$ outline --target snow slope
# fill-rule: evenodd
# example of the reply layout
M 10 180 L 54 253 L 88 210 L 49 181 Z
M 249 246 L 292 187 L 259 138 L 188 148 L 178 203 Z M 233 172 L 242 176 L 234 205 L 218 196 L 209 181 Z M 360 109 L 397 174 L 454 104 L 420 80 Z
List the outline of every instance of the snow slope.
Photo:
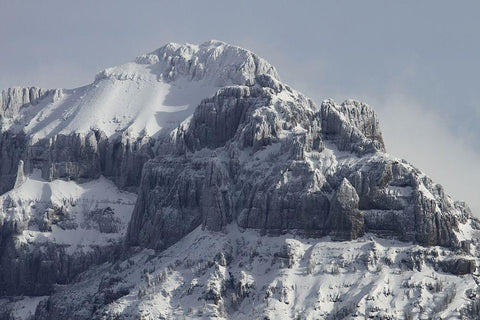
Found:
M 226 232 L 203 231 L 199 228 L 162 253 L 156 254 L 151 250 L 145 250 L 132 256 L 126 260 L 97 267 L 83 274 L 77 283 L 63 289 L 48 301 L 53 314 L 61 310 L 80 315 L 78 319 L 114 319 L 120 315 L 123 319 L 213 319 L 420 319 L 456 319 L 462 316 L 469 317 L 480 301 L 476 295 L 478 274 L 458 276 L 442 272 L 438 265 L 454 256 L 454 252 L 441 247 L 426 248 L 399 241 L 378 238 L 369 234 L 352 242 L 333 242 L 328 238 L 310 239 L 290 234 L 273 237 L 263 236 L 253 230 L 241 230 L 231 225 Z M 107 296 L 116 298 L 106 303 Z
M 67 246 L 70 253 L 80 250 L 89 250 L 93 246 L 103 245 L 120 241 L 124 235 L 136 200 L 136 194 L 121 191 L 110 181 L 104 178 L 81 184 L 71 181 L 56 180 L 49 182 L 41 179 L 38 171 L 25 180 L 20 186 L 0 196 L 0 225 L 12 224 L 21 229 L 21 235 L 17 237 L 18 241 L 28 244 L 38 244 L 49 242 Z
M 109 138 L 117 132 L 127 132 L 129 136 L 134 138 L 147 136 L 154 137 L 161 133 L 173 128 L 192 114 L 195 107 L 206 97 L 213 95 L 217 89 L 226 85 L 243 84 L 253 80 L 256 74 L 267 73 L 277 77 L 275 69 L 265 61 L 247 50 L 225 44 L 219 41 L 209 41 L 199 46 L 187 44 L 183 45 L 171 43 L 149 54 L 138 57 L 136 61 L 115 67 L 106 69 L 98 74 L 92 84 L 71 90 L 59 90 L 33 104 L 28 104 L 22 107 L 17 115 L 2 119 L 4 131 L 13 126 L 31 136 L 34 141 L 60 134 L 66 134 L 74 132 L 86 133 L 93 129 L 103 130 Z

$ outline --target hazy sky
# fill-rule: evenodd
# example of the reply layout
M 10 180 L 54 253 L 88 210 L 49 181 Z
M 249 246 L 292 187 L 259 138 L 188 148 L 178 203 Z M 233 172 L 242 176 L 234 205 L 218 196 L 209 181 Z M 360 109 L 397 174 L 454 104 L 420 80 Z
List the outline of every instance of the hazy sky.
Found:
M 73 88 L 92 82 L 95 74 L 106 67 L 123 63 L 172 41 L 198 43 L 211 39 L 221 40 L 247 48 L 257 53 L 276 66 L 282 80 L 311 97 L 319 104 L 323 99 L 332 98 L 340 102 L 348 97 L 370 103 L 379 113 L 387 147 L 390 153 L 405 158 L 442 184 L 457 199 L 465 199 L 480 217 L 480 193 L 477 186 L 480 181 L 480 80 L 480 1 L 390 1 L 386 0 L 370 1 L 235 1 L 113 1 L 26 1 L 0 0 L 0 89 L 20 85 Z

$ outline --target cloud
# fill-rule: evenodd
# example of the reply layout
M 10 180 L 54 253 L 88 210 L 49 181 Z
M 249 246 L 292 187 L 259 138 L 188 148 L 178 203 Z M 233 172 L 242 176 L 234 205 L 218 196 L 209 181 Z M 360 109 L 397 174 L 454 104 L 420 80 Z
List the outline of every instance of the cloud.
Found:
M 478 167 L 480 163 L 480 154 L 449 129 L 450 125 L 449 119 L 406 96 L 395 94 L 375 102 L 379 107 L 375 108 L 379 115 L 387 151 L 391 154 L 405 159 L 432 178 L 436 182 L 442 184 L 446 192 L 456 200 L 464 200 L 471 208 L 474 215 L 480 218 L 480 199 L 479 195 L 480 171 Z

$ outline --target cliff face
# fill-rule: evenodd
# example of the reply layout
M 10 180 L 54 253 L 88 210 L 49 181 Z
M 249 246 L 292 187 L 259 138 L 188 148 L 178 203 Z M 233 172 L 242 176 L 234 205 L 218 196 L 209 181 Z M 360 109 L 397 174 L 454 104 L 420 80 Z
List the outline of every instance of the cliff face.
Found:
M 62 94 L 62 89 L 48 89 L 33 87 L 16 87 L 14 88 L 10 88 L 1 92 L 0 97 L 0 115 L 5 118 L 11 118 L 17 116 L 19 113 L 21 108 L 30 105 L 37 105 L 40 100 L 50 97 L 52 101 Z
M 210 230 L 219 231 L 233 221 L 241 227 L 261 230 L 270 233 L 280 233 L 295 230 L 311 235 L 321 236 L 330 235 L 337 240 L 352 240 L 366 232 L 392 235 L 404 241 L 411 241 L 427 246 L 435 245 L 460 247 L 461 243 L 456 234 L 459 224 L 468 213 L 461 205 L 453 202 L 441 188 L 409 164 L 386 154 L 383 140 L 376 115 L 368 105 L 350 99 L 339 105 L 328 99 L 318 108 L 306 97 L 267 75 L 258 76 L 253 85 L 230 87 L 220 90 L 211 98 L 203 100 L 190 120 L 172 133 L 173 152 L 159 156 L 145 165 L 138 199 L 127 234 L 127 244 L 163 250 L 200 225 Z
M 5 130 L 0 138 L 0 192 L 4 193 L 14 187 L 18 163 L 24 161 L 25 170 L 29 175 L 36 169 L 41 170 L 43 179 L 50 181 L 57 179 L 73 180 L 81 182 L 98 179 L 101 174 L 115 181 L 121 189 L 136 191 L 140 181 L 143 164 L 148 160 L 154 157 L 154 140 L 148 138 L 134 139 L 122 134 L 108 139 L 102 131 L 92 131 L 86 134 L 81 133 L 61 134 L 56 135 L 51 138 L 33 142 L 23 132 L 17 133 Z

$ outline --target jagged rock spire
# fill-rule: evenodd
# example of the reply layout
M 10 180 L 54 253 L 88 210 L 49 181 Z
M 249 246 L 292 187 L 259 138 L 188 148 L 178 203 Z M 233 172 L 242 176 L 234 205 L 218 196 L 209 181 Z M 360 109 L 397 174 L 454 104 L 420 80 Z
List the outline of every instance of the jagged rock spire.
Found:
M 24 182 L 26 178 L 24 172 L 24 164 L 23 160 L 20 160 L 18 166 L 16 180 L 14 186 L 14 188 L 18 188 Z

